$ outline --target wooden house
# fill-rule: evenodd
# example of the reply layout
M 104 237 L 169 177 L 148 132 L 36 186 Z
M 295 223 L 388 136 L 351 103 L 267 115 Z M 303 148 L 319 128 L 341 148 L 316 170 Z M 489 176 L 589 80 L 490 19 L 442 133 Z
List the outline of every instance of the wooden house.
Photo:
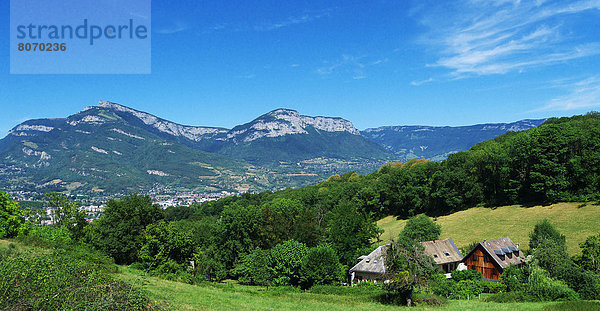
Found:
M 351 285 L 352 284 L 365 281 L 371 281 L 375 282 L 379 281 L 383 281 L 384 276 L 385 272 L 385 259 L 387 251 L 389 244 L 385 244 L 387 245 L 380 246 L 368 255 L 362 256 L 358 258 L 359 262 L 354 266 L 350 270 Z
M 504 237 L 499 239 L 481 242 L 468 254 L 464 257 L 463 262 L 468 269 L 472 269 L 482 273 L 484 279 L 493 280 L 498 280 L 504 269 L 512 265 L 522 265 L 525 260 L 523 253 L 519 248 L 517 244 L 516 246 L 511 239 L 507 237 Z
M 441 271 L 445 273 L 449 273 L 457 268 L 458 264 L 463 260 L 463 256 L 456 246 L 451 238 L 447 238 L 447 239 L 419 242 L 424 248 L 424 253 L 429 257 L 433 258 L 439 269 Z

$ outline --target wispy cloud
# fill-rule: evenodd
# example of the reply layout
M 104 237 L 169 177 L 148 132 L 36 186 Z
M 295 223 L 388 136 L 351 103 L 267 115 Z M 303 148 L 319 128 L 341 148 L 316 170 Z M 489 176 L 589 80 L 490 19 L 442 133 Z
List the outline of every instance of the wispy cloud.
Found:
M 417 86 L 431 82 L 435 81 L 434 80 L 433 78 L 427 78 L 429 79 L 414 81 L 413 80 L 410 84 L 414 86 Z
M 434 49 L 439 55 L 438 59 L 427 67 L 439 67 L 448 69 L 450 77 L 457 79 L 473 76 L 501 74 L 533 68 L 600 54 L 600 42 L 583 40 L 571 34 L 565 25 L 566 18 L 576 18 L 575 14 L 587 11 L 600 12 L 600 1 L 576 1 L 572 2 L 552 1 L 466 0 L 450 9 L 441 10 L 437 14 L 425 13 L 420 17 L 424 24 L 432 29 L 421 41 Z M 439 21 L 450 21 L 445 23 Z
M 256 76 L 256 74 L 245 74 L 247 75 L 243 75 L 239 76 L 239 78 L 248 79 L 254 79 Z
M 562 88 L 566 90 L 566 95 L 553 98 L 542 107 L 533 111 L 563 111 L 587 109 L 600 107 L 600 75 L 596 75 L 582 80 L 569 81 L 565 80 L 557 82 L 554 87 Z
M 367 78 L 366 70 L 370 67 L 379 65 L 387 62 L 388 58 L 375 59 L 375 60 L 370 59 L 366 56 L 355 56 L 347 54 L 343 54 L 340 58 L 333 61 L 325 61 L 322 66 L 316 69 L 316 72 L 320 75 L 325 76 L 337 73 L 343 73 L 351 75 L 352 79 L 358 80 Z
M 305 14 L 305 15 L 293 17 L 289 17 L 289 18 L 283 21 L 275 23 L 270 24 L 258 25 L 254 26 L 254 30 L 259 31 L 269 31 L 293 25 L 307 23 L 315 19 L 307 14 Z
M 154 31 L 159 34 L 163 34 L 165 35 L 177 33 L 190 29 L 191 29 L 191 27 L 185 23 L 181 22 L 176 22 L 171 25 L 156 28 Z
M 249 31 L 264 32 L 273 31 L 292 26 L 309 23 L 322 18 L 328 17 L 335 8 L 326 9 L 317 11 L 308 11 L 300 14 L 287 17 L 277 21 L 266 21 L 262 23 L 252 24 L 237 24 L 237 25 L 225 23 L 220 23 L 204 29 L 201 33 L 206 34 L 216 32 L 232 32 Z

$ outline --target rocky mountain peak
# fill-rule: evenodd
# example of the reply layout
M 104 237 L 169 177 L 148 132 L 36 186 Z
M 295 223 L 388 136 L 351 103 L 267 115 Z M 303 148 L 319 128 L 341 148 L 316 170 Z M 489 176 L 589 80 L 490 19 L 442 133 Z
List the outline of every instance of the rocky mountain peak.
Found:
M 194 141 L 198 141 L 211 138 L 219 134 L 224 134 L 228 129 L 216 128 L 212 127 L 192 126 L 181 125 L 167 120 L 162 119 L 148 113 L 143 112 L 115 103 L 103 100 L 100 100 L 97 106 L 98 107 L 109 109 L 130 114 L 142 121 L 146 125 L 152 127 L 161 132 L 174 136 L 181 136 Z
M 341 118 L 323 117 L 319 116 L 315 117 L 301 115 L 298 111 L 290 109 L 280 108 L 265 114 L 246 124 L 234 128 L 227 134 L 227 138 L 239 142 L 248 142 L 265 137 L 277 137 L 286 135 L 301 134 L 309 134 L 308 129 L 311 127 L 318 131 L 333 132 L 347 132 L 354 135 L 360 135 L 359 131 L 355 128 L 351 122 Z

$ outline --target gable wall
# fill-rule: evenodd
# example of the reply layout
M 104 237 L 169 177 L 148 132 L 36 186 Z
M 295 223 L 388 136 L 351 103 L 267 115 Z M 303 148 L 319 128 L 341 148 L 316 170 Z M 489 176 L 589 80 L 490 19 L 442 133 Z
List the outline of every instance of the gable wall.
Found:
M 482 250 L 481 245 L 479 245 L 476 250 L 471 253 L 468 257 L 463 260 L 468 269 L 473 269 L 483 274 L 483 278 L 492 279 L 498 279 L 502 272 L 494 263 L 492 257 Z

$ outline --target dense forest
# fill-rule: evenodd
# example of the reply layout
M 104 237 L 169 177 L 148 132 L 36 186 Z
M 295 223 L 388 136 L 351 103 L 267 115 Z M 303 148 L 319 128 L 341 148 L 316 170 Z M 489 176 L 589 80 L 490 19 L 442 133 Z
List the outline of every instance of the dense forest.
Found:
M 172 207 L 164 210 L 153 204 L 149 197 L 136 195 L 108 201 L 103 216 L 88 225 L 74 204 L 61 195 L 49 194 L 45 199 L 59 221 L 53 228 L 35 226 L 35 219 L 24 220 L 24 213 L 4 194 L 0 219 L 0 237 L 35 236 L 57 241 L 75 241 L 92 247 L 111 257 L 117 264 L 129 264 L 157 275 L 190 283 L 206 280 L 238 279 L 242 283 L 258 285 L 289 285 L 307 288 L 316 284 L 332 284 L 343 282 L 349 268 L 356 263 L 356 258 L 371 251 L 381 232 L 373 222 L 382 216 L 392 215 L 407 218 L 423 213 L 431 216 L 444 215 L 475 206 L 488 206 L 598 200 L 600 187 L 600 114 L 590 113 L 583 116 L 550 119 L 540 126 L 523 132 L 509 133 L 474 146 L 471 150 L 450 155 L 444 162 L 412 160 L 406 163 L 388 163 L 375 172 L 362 176 L 352 172 L 333 176 L 316 185 L 297 189 L 242 195 L 185 207 Z M 593 282 L 591 293 L 579 292 L 585 297 L 599 297 L 597 284 Z M 408 270 L 412 264 L 398 265 Z M 565 272 L 551 272 L 553 277 Z

